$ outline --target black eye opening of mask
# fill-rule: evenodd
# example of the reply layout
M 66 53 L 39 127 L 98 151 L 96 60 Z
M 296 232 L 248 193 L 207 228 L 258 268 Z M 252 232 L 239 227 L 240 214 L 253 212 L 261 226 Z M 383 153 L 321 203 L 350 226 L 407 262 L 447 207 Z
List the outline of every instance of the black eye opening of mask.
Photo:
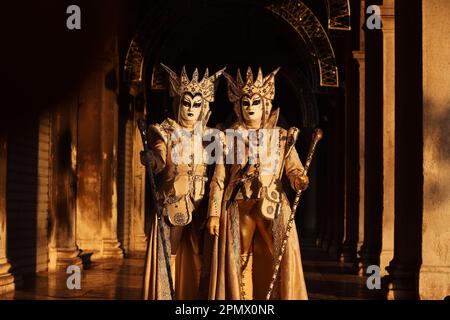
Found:
M 193 94 L 189 92 L 185 92 L 183 95 L 182 106 L 186 107 L 187 108 L 191 107 L 191 103 L 196 97 L 200 97 L 202 99 L 200 102 L 196 102 L 192 104 L 192 107 L 195 108 L 199 108 L 202 106 L 203 102 L 203 96 L 199 93 L 198 93 L 194 95 Z M 186 99 L 186 95 L 190 97 L 191 99 L 191 101 L 188 100 Z
M 262 99 L 258 98 L 257 99 L 253 101 L 252 105 L 255 106 L 260 105 L 261 104 L 261 100 Z
M 250 106 L 250 102 L 251 98 L 253 98 L 256 94 L 251 97 L 250 97 L 246 95 L 242 98 L 241 102 L 243 107 L 248 107 Z M 252 101 L 251 105 L 253 106 L 257 106 L 261 105 L 261 99 L 259 96 L 255 98 L 256 99 Z

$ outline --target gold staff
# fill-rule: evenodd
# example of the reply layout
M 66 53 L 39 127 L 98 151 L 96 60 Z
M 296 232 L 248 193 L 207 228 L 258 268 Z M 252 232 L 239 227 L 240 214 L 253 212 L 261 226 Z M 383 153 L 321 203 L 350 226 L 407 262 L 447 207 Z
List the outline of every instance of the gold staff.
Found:
M 302 192 L 300 189 L 297 193 L 291 209 L 291 214 L 288 221 L 285 233 L 283 239 L 280 253 L 276 261 L 270 285 L 266 296 L 266 300 L 270 300 L 276 280 L 277 280 L 281 264 L 286 248 L 289 237 L 293 224 L 295 217 L 296 210 L 298 206 Z M 309 151 L 308 155 L 304 169 L 303 175 L 306 176 L 314 154 L 316 149 L 317 143 L 322 139 L 323 135 L 322 130 L 318 128 L 314 132 L 311 145 Z

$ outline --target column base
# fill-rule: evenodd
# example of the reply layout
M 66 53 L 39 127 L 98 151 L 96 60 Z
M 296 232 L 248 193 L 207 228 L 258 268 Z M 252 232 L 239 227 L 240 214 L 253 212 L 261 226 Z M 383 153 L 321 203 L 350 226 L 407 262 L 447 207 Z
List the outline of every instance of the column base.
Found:
M 113 240 L 103 240 L 102 251 L 102 258 L 113 258 L 122 259 L 124 256 L 123 250 L 120 248 L 120 244 L 117 240 L 111 239 Z
M 320 238 L 316 238 L 315 243 L 315 245 L 317 248 L 321 248 L 322 246 L 323 241 L 321 237 Z
M 102 257 L 102 240 L 98 239 L 84 239 L 78 238 L 77 241 L 77 246 L 81 249 L 82 253 L 82 258 L 90 263 L 91 261 L 100 260 Z
M 75 265 L 81 267 L 83 266 L 81 258 L 79 257 L 80 251 L 75 247 L 71 248 L 49 248 L 49 265 L 48 267 L 49 271 L 53 272 L 57 271 L 66 270 L 68 266 Z
M 132 259 L 145 259 L 146 255 L 146 251 L 132 251 L 128 253 L 127 253 L 126 257 Z
M 343 247 L 341 258 L 340 260 L 351 274 L 359 275 L 360 274 L 360 270 L 357 252 L 357 245 L 356 243 L 346 242 Z
M 365 266 L 363 262 L 363 261 L 360 260 L 356 263 L 357 271 L 358 276 L 363 277 L 365 276 L 367 268 Z
M 447 298 L 450 294 L 450 266 L 422 266 L 420 270 L 419 285 L 419 289 L 420 299 L 429 300 L 441 300 Z
M 380 266 L 380 259 L 379 255 L 375 253 L 367 252 L 367 248 L 362 248 L 360 253 L 360 258 L 358 259 L 359 275 L 362 276 L 367 276 L 366 272 L 368 267 L 372 265 Z
M 8 263 L 4 263 L 0 264 L 0 295 L 5 294 L 11 292 L 15 290 L 15 284 L 14 277 L 9 271 L 11 267 L 12 266 Z
M 327 238 L 323 238 L 322 240 L 321 247 L 323 251 L 328 251 L 330 244 L 328 239 Z
M 349 243 L 345 243 L 342 252 L 342 262 L 347 263 L 355 263 L 357 259 L 357 248 L 356 244 Z
M 133 242 L 133 251 L 146 251 L 147 249 L 147 238 L 145 234 L 141 234 L 143 235 L 138 235 L 134 237 Z
M 388 269 L 389 276 L 387 277 L 389 282 L 387 289 L 388 289 L 387 296 L 389 300 L 419 300 L 418 288 L 419 266 L 414 266 L 397 264 L 393 261 L 387 269 Z
M 394 255 L 393 250 L 383 250 L 380 255 L 380 262 L 379 267 L 380 265 L 380 275 L 382 276 L 386 276 L 388 275 L 388 271 L 387 270 L 390 264 L 393 259 Z
M 333 240 L 330 244 L 328 251 L 329 256 L 336 260 L 340 260 L 341 253 L 342 249 L 340 244 L 339 244 L 337 240 Z

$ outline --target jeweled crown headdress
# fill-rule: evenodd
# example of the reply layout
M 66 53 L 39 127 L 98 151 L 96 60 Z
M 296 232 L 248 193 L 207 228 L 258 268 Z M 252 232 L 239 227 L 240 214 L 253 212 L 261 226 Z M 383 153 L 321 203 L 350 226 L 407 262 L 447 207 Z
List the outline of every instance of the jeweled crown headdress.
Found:
M 247 71 L 247 78 L 245 84 L 243 80 L 239 69 L 238 68 L 236 81 L 232 76 L 224 72 L 224 75 L 228 84 L 228 95 L 229 99 L 234 105 L 234 111 L 239 121 L 243 121 L 242 116 L 242 111 L 240 101 L 243 96 L 246 95 L 251 97 L 255 94 L 259 94 L 263 99 L 263 115 L 262 122 L 264 126 L 271 116 L 272 108 L 272 101 L 275 96 L 275 76 L 281 68 L 279 67 L 263 78 L 262 69 L 259 68 L 256 80 L 254 80 L 253 73 L 250 66 Z
M 199 79 L 199 72 L 196 68 L 190 81 L 187 75 L 185 67 L 183 66 L 180 78 L 173 70 L 161 63 L 161 65 L 168 73 L 170 78 L 171 90 L 172 94 L 180 96 L 185 93 L 191 93 L 192 95 L 201 94 L 207 102 L 213 102 L 215 95 L 215 83 L 217 79 L 221 76 L 226 68 L 221 69 L 213 75 L 209 77 L 209 71 L 207 68 L 204 76 L 200 82 Z
M 234 103 L 241 99 L 245 95 L 251 96 L 255 94 L 259 94 L 262 97 L 269 100 L 273 100 L 275 95 L 275 76 L 281 68 L 279 67 L 275 70 L 265 77 L 263 77 L 262 70 L 263 69 L 259 68 L 258 73 L 256 80 L 254 80 L 253 72 L 249 66 L 247 73 L 247 78 L 245 84 L 241 75 L 240 71 L 238 68 L 236 80 L 234 80 L 232 76 L 225 72 L 224 71 L 224 75 L 227 80 L 228 84 L 228 95 L 230 102 Z

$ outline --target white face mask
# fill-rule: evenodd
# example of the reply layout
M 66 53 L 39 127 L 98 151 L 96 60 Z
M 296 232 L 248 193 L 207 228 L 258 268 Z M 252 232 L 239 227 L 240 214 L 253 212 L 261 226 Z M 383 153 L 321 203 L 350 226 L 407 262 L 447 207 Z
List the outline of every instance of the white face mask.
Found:
M 252 123 L 261 123 L 262 119 L 263 111 L 263 101 L 260 95 L 256 94 L 251 97 L 245 96 L 241 99 L 241 103 L 242 113 L 244 120 L 247 124 Z
M 203 104 L 203 100 L 202 96 L 198 94 L 193 97 L 191 94 L 187 94 L 182 95 L 180 110 L 180 118 L 183 122 L 194 123 L 199 120 L 202 110 Z

